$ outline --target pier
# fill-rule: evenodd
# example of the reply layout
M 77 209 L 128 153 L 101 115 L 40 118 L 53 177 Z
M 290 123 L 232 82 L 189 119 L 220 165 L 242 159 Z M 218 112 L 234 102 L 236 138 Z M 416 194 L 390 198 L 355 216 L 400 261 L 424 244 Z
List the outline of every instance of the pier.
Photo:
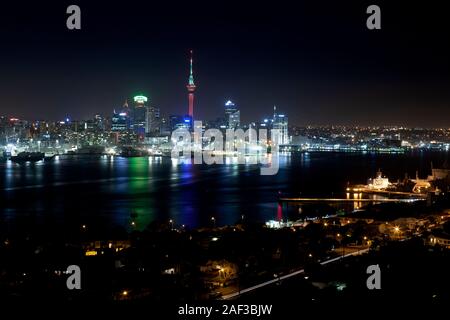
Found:
M 375 203 L 380 202 L 404 202 L 408 203 L 417 201 L 421 200 L 425 200 L 424 198 L 420 198 L 398 199 L 359 199 L 329 198 L 291 198 L 281 197 L 283 198 L 279 198 L 279 202 L 290 203 L 296 203 L 319 202 L 371 202 Z

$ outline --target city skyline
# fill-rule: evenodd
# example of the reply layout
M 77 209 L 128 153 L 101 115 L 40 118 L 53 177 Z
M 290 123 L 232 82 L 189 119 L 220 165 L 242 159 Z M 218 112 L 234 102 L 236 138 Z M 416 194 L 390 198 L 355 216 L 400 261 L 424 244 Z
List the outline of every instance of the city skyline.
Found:
M 163 315 L 166 319 L 247 317 L 271 319 L 300 318 L 311 306 L 314 315 L 328 310 L 335 316 L 356 314 L 355 305 L 370 310 L 402 310 L 400 301 L 415 309 L 431 310 L 450 301 L 450 63 L 450 28 L 447 11 L 438 4 L 397 1 L 215 0 L 166 1 L 130 0 L 121 3 L 102 0 L 59 1 L 5 2 L 0 11 L 0 285 L 0 297 L 4 305 L 37 303 L 44 310 L 53 310 L 55 305 L 67 305 L 66 310 L 106 310 L 130 309 L 127 315 Z
M 446 89 L 450 83 L 448 55 L 450 49 L 444 39 L 448 28 L 439 17 L 442 13 L 426 8 L 380 3 L 383 14 L 383 28 L 374 32 L 365 29 L 366 6 L 361 4 L 293 4 L 262 5 L 255 11 L 253 5 L 219 2 L 217 10 L 202 2 L 179 4 L 172 9 L 162 4 L 150 4 L 134 1 L 124 9 L 119 6 L 81 3 L 83 29 L 70 32 L 65 26 L 65 3 L 44 9 L 33 3 L 20 9 L 18 5 L 8 4 L 1 17 L 0 39 L 7 49 L 2 52 L 2 74 L 0 78 L 1 113 L 27 119 L 63 119 L 68 115 L 77 119 L 86 119 L 97 113 L 109 114 L 111 109 L 119 107 L 124 98 L 142 92 L 149 96 L 151 102 L 166 114 L 184 114 L 188 106 L 186 95 L 186 53 L 194 49 L 196 82 L 195 111 L 201 119 L 212 119 L 223 111 L 223 102 L 232 99 L 240 105 L 242 122 L 248 122 L 270 113 L 275 104 L 290 114 L 290 123 L 298 125 L 353 125 L 397 125 L 431 127 L 449 127 L 450 97 Z M 24 17 L 20 22 L 12 18 L 19 13 Z

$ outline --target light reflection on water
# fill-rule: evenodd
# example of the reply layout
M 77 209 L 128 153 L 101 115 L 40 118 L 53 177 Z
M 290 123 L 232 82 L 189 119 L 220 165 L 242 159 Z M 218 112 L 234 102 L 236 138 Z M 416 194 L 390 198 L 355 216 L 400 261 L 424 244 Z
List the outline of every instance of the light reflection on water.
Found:
M 136 158 L 107 157 L 60 157 L 49 162 L 30 163 L 22 165 L 8 161 L 0 164 L 0 220 L 8 217 L 7 221 L 13 223 L 15 218 L 32 216 L 42 223 L 50 216 L 61 222 L 75 223 L 93 220 L 105 225 L 119 225 L 129 228 L 131 222 L 135 220 L 136 228 L 142 229 L 154 220 L 165 221 L 173 220 L 176 225 L 185 225 L 192 227 L 211 224 L 211 217 L 215 216 L 217 225 L 234 224 L 243 215 L 249 220 L 262 222 L 276 218 L 280 214 L 277 203 L 278 191 L 292 195 L 328 195 L 345 190 L 347 182 L 364 183 L 380 168 L 394 181 L 404 176 L 405 170 L 413 175 L 418 167 L 425 175 L 430 160 L 438 164 L 440 157 L 393 155 L 304 153 L 291 156 L 280 155 L 280 170 L 276 176 L 260 176 L 259 165 L 246 164 L 238 165 L 234 156 L 221 165 L 192 165 L 190 159 L 173 159 L 162 157 Z

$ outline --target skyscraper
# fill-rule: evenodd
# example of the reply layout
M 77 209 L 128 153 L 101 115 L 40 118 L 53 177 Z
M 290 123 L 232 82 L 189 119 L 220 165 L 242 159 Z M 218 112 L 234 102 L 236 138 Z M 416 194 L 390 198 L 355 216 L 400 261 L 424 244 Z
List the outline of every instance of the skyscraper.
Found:
M 121 112 L 117 113 L 114 111 L 111 121 L 111 131 L 119 132 L 123 132 L 127 130 L 128 128 L 128 114 L 125 112 Z
M 276 106 L 274 106 L 274 111 L 272 123 L 272 128 L 274 129 L 278 129 L 279 131 L 278 141 L 276 141 L 278 145 L 284 145 L 289 144 L 288 125 L 288 117 L 283 114 L 278 114 L 276 110 Z
M 147 110 L 146 104 L 148 100 L 147 96 L 139 95 L 134 97 L 135 106 L 134 106 L 132 118 L 133 118 L 132 122 L 133 128 L 133 130 L 137 133 L 144 136 L 147 119 L 146 120 Z
M 188 114 L 192 121 L 193 121 L 194 113 L 194 94 L 196 87 L 194 83 L 193 70 L 193 52 L 191 49 L 190 54 L 190 70 L 189 81 L 187 86 L 188 92 L 189 105 L 188 110 Z
M 105 129 L 105 120 L 103 116 L 99 114 L 96 114 L 93 120 L 93 125 L 94 131 L 104 131 Z
M 170 115 L 169 118 L 169 124 L 170 130 L 175 130 L 181 126 L 179 125 L 184 125 L 184 123 L 183 116 L 179 115 Z
M 130 112 L 127 101 L 126 99 L 121 109 L 120 109 L 117 113 L 115 109 L 111 120 L 111 129 L 112 131 L 121 132 L 128 130 L 130 126 Z
M 146 122 L 145 130 L 146 136 L 157 136 L 159 135 L 161 130 L 160 113 L 160 109 L 156 107 L 147 107 L 147 111 Z
M 225 104 L 225 116 L 227 123 L 227 128 L 231 129 L 235 129 L 240 127 L 240 112 L 237 106 L 230 100 L 228 100 Z

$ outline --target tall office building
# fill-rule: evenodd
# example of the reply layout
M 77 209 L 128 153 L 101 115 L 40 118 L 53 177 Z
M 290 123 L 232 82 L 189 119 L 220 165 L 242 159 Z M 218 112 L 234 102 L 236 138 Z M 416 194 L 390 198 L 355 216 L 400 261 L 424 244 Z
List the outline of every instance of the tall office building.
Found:
M 160 135 L 163 136 L 170 136 L 172 131 L 170 124 L 170 120 L 164 117 L 160 117 Z
M 236 105 L 230 100 L 228 100 L 225 104 L 225 116 L 227 123 L 227 128 L 230 129 L 236 129 L 240 127 L 240 111 Z
M 146 123 L 145 130 L 146 136 L 156 136 L 160 134 L 161 128 L 160 109 L 156 107 L 147 107 Z
M 123 132 L 127 130 L 128 130 L 128 125 L 129 121 L 127 113 L 123 112 L 117 112 L 119 113 L 114 112 L 112 117 L 111 120 L 111 131 L 118 132 Z
M 111 131 L 120 132 L 127 131 L 130 127 L 131 112 L 130 111 L 127 100 L 126 99 L 122 107 L 119 111 L 114 110 L 111 120 Z
M 133 98 L 135 103 L 133 110 L 132 119 L 132 125 L 134 132 L 138 133 L 140 135 L 144 135 L 145 133 L 146 124 L 147 120 L 147 107 L 146 105 L 148 101 L 147 97 L 142 95 L 138 95 Z
M 184 121 L 183 116 L 179 115 L 170 115 L 169 117 L 169 121 L 168 125 L 170 128 L 170 130 L 175 130 L 180 127 L 180 124 L 184 124 Z
M 93 127 L 94 131 L 104 131 L 106 127 L 105 120 L 103 116 L 99 114 L 96 114 L 93 120 Z
M 276 106 L 274 106 L 274 111 L 272 123 L 272 128 L 274 129 L 278 129 L 279 131 L 279 135 L 277 141 L 278 145 L 284 145 L 289 144 L 288 125 L 288 117 L 283 114 L 278 114 L 276 110 Z

